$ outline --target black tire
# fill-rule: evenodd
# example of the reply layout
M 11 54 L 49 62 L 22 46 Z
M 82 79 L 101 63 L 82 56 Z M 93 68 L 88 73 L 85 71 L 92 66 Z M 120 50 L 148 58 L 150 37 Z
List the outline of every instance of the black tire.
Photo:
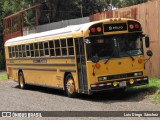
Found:
M 75 83 L 73 78 L 71 74 L 68 74 L 65 79 L 65 85 L 64 83 L 65 87 L 64 85 L 65 90 L 65 94 L 69 97 L 71 98 L 75 98 L 77 95 L 77 93 L 75 89 Z
M 21 71 L 18 75 L 18 80 L 19 86 L 21 89 L 25 89 L 26 87 L 26 86 L 23 73 Z

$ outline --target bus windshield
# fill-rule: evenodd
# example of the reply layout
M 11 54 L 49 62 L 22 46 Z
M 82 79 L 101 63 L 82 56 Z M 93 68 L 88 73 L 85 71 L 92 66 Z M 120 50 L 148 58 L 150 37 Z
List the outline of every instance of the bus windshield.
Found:
M 122 34 L 120 35 L 115 35 L 105 36 L 101 36 L 89 38 L 90 42 L 91 42 L 90 49 L 91 50 L 89 54 L 88 52 L 89 59 L 90 58 L 94 56 L 97 56 L 101 58 L 102 59 L 114 58 L 121 57 L 135 56 L 142 55 L 143 53 L 143 51 L 142 38 L 140 34 Z

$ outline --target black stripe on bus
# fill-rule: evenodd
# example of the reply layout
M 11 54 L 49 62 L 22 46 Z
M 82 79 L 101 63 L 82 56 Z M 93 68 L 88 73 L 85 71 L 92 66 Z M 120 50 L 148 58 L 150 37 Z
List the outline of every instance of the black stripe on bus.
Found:
M 21 70 L 19 69 L 24 70 L 31 70 L 44 71 L 57 71 L 57 69 L 48 69 L 34 68 L 13 68 L 13 70 Z M 61 68 L 60 72 L 76 72 L 76 70 L 62 70 Z
M 57 71 L 57 69 L 43 69 L 39 68 L 41 69 L 37 68 L 12 68 L 15 70 L 21 70 L 19 69 L 24 70 L 31 70 L 44 71 Z
M 77 64 L 6 64 L 9 66 L 16 66 L 14 65 L 21 66 L 75 66 Z
M 24 57 L 26 58 L 15 58 L 5 59 L 8 60 L 29 60 L 42 59 L 74 59 L 76 57 L 74 56 L 69 56 L 67 57 L 42 57 L 30 58 Z
M 61 68 L 60 72 L 76 72 L 76 70 L 62 70 Z

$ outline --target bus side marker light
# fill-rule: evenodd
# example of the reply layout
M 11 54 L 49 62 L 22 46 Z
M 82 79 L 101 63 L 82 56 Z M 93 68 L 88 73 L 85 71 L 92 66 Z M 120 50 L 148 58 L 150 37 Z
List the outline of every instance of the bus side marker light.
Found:
M 119 20 L 115 18 L 114 21 L 118 21 Z
M 121 18 L 118 18 L 118 21 L 121 21 Z
M 140 63 L 141 65 L 143 61 L 140 57 L 138 60 L 139 65 Z
M 95 66 L 98 70 L 101 66 L 101 65 L 97 63 Z

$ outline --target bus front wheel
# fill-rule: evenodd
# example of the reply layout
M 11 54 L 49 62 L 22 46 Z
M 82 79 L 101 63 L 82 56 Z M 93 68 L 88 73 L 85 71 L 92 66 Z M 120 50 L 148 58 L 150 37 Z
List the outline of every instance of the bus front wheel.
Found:
M 66 76 L 65 83 L 65 91 L 68 96 L 72 98 L 76 97 L 77 94 L 75 90 L 75 85 L 74 80 L 72 76 L 72 74 L 71 76 L 70 74 Z
M 21 89 L 25 89 L 26 86 L 23 73 L 21 71 L 18 75 L 18 80 L 19 86 Z

